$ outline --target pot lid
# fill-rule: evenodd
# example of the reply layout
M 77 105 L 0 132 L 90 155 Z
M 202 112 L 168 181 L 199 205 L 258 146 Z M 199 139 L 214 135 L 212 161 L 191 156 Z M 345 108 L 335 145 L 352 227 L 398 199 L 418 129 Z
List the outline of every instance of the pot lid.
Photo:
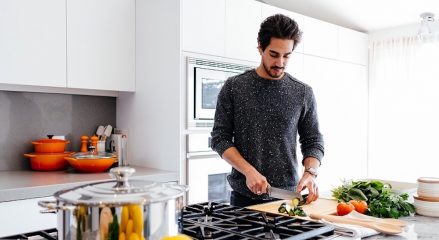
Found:
M 110 169 L 110 175 L 117 180 L 86 184 L 70 189 L 58 191 L 54 195 L 57 200 L 68 205 L 80 205 L 97 206 L 106 205 L 117 206 L 131 204 L 146 204 L 165 201 L 181 196 L 187 191 L 187 187 L 185 186 L 174 183 L 160 183 L 149 181 L 128 179 L 135 171 L 135 169 L 130 167 L 118 167 Z
M 77 159 L 96 159 L 109 158 L 113 158 L 116 156 L 112 153 L 108 152 L 103 152 L 92 151 L 88 152 L 81 152 L 73 154 L 71 157 Z

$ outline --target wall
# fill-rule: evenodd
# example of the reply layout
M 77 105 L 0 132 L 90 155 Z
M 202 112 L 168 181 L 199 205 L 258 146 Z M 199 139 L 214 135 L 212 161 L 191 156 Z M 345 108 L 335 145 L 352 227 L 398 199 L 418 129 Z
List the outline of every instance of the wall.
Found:
M 0 171 L 11 170 L 30 170 L 29 160 L 23 156 L 23 154 L 33 152 L 33 146 L 30 141 L 46 137 L 47 134 L 61 135 L 65 135 L 67 139 L 71 141 L 67 149 L 73 151 L 78 151 L 80 146 L 80 135 L 91 135 L 95 132 L 98 125 L 107 124 L 116 125 L 116 98 L 112 97 L 103 97 L 61 94 L 22 92 L 0 91 Z
M 176 172 L 180 170 L 181 162 L 181 143 L 183 138 L 180 132 L 181 128 L 180 91 L 181 86 L 180 79 L 180 2 L 176 0 L 170 1 L 136 1 L 136 93 L 119 93 L 117 100 L 117 121 L 120 127 L 128 130 L 128 163 L 140 166 L 144 166 Z

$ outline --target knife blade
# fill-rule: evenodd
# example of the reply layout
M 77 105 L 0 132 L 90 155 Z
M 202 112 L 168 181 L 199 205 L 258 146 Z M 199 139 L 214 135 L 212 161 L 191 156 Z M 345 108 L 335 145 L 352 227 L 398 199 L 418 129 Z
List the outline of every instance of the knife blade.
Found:
M 295 198 L 299 198 L 300 201 L 303 201 L 303 196 L 299 193 L 287 190 L 269 186 L 267 190 L 268 195 L 273 198 L 283 199 L 290 200 Z

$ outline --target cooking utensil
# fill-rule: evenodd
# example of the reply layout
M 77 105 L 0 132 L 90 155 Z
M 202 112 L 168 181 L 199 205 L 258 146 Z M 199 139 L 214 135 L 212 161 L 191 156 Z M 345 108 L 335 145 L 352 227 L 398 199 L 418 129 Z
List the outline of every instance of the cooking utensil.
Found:
M 267 191 L 268 195 L 273 198 L 284 199 L 290 200 L 295 198 L 299 198 L 300 201 L 303 201 L 303 196 L 299 193 L 287 190 L 274 187 L 270 186 L 268 186 Z
M 96 132 L 96 136 L 98 136 L 98 140 L 100 140 L 102 135 L 104 132 L 105 127 L 101 125 L 99 125 Z
M 65 152 L 66 146 L 66 144 L 70 143 L 69 141 L 58 139 L 51 139 L 47 138 L 49 139 L 40 139 L 31 143 L 34 145 L 35 153 L 61 153 Z
M 373 229 L 386 234 L 397 234 L 402 232 L 403 228 L 400 226 L 393 224 L 385 223 L 377 221 L 376 222 L 372 221 L 364 221 L 359 219 L 349 218 L 342 216 L 329 215 L 315 214 L 310 214 L 310 217 L 313 219 L 319 220 L 323 219 L 330 222 L 337 223 L 349 224 L 353 225 L 357 225 Z
M 177 220 L 181 218 L 181 211 L 184 204 L 183 197 L 188 187 L 171 183 L 159 183 L 141 180 L 133 180 L 128 178 L 136 171 L 132 168 L 126 167 L 113 168 L 110 172 L 115 180 L 84 185 L 70 189 L 59 191 L 54 194 L 56 201 L 40 201 L 38 205 L 58 213 L 58 239 L 105 239 L 106 234 L 109 234 L 111 229 L 118 229 L 117 236 L 122 233 L 135 232 L 135 239 L 160 239 L 164 236 L 174 235 L 178 234 L 179 225 Z M 134 237 L 126 237 L 127 240 Z
M 102 141 L 105 141 L 107 137 L 109 137 L 111 134 L 113 129 L 111 125 L 107 125 L 104 130 L 101 138 Z
M 24 154 L 25 157 L 29 157 L 30 158 L 31 168 L 32 170 L 43 171 L 52 171 L 61 170 L 65 169 L 68 165 L 68 163 L 64 158 L 69 156 L 73 154 L 73 152 L 66 152 L 62 153 L 36 153 Z
M 81 172 L 85 172 L 92 173 L 102 172 L 108 169 L 111 165 L 115 163 L 116 159 L 115 155 L 111 153 L 101 152 L 88 152 L 82 153 L 83 152 L 74 154 L 70 157 L 65 157 L 69 164 L 75 169 Z

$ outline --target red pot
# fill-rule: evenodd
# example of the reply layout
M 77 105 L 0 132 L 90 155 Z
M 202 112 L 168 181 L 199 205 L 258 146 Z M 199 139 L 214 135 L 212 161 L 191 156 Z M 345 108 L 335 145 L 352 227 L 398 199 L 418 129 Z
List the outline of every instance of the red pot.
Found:
M 41 139 L 39 140 L 31 142 L 34 146 L 36 154 L 37 153 L 64 153 L 66 148 L 66 144 L 70 143 L 69 141 L 58 139 Z
M 43 171 L 49 171 L 64 170 L 68 166 L 68 162 L 64 158 L 70 156 L 74 153 L 72 152 L 66 152 L 64 153 L 36 153 L 24 154 L 24 156 L 29 157 L 31 162 L 31 168 L 32 170 Z

